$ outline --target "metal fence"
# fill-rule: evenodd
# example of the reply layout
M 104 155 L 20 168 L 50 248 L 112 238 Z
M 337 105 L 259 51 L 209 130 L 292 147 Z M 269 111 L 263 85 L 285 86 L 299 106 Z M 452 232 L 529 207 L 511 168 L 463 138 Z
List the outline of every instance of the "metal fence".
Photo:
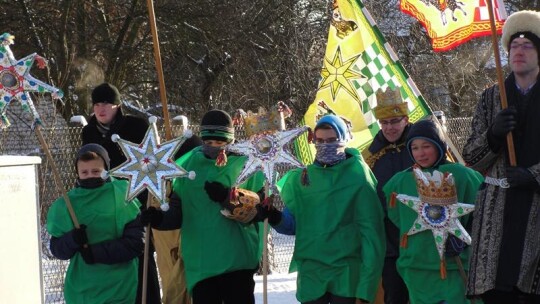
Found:
M 55 259 L 49 251 L 48 246 L 50 237 L 47 233 L 44 225 L 48 209 L 53 201 L 61 195 L 53 180 L 51 166 L 39 144 L 36 135 L 27 127 L 22 128 L 6 128 L 0 135 L 0 154 L 19 155 L 36 155 L 42 157 L 42 163 L 39 167 L 39 201 L 41 209 L 41 235 L 43 258 L 43 279 L 46 303 L 63 303 L 63 281 L 68 262 Z M 60 177 L 66 190 L 73 187 L 76 176 L 74 161 L 76 153 L 81 144 L 80 137 L 81 127 L 71 127 L 63 125 L 57 125 L 41 130 L 51 151 L 55 162 L 60 172 Z M 294 237 L 276 234 L 272 229 L 269 238 L 269 262 L 271 271 L 280 272 L 287 272 L 294 246 Z M 446 125 L 449 136 L 460 152 L 470 131 L 471 118 L 456 118 L 448 119 Z M 180 134 L 181 130 L 179 126 L 174 126 L 173 134 Z M 244 134 L 243 129 L 237 129 L 237 137 L 241 138 Z M 280 209 L 284 205 L 280 203 L 276 206 Z M 195 131 L 198 126 L 194 126 Z

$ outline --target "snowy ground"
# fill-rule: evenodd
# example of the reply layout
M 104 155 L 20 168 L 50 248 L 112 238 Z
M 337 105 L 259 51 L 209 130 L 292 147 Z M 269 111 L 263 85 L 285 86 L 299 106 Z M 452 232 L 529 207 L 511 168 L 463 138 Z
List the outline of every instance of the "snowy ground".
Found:
M 267 299 L 269 304 L 289 304 L 298 303 L 295 297 L 296 289 L 296 273 L 289 274 L 273 273 L 267 277 Z M 263 275 L 260 276 L 255 276 L 256 287 L 255 288 L 255 294 L 256 304 L 263 304 Z

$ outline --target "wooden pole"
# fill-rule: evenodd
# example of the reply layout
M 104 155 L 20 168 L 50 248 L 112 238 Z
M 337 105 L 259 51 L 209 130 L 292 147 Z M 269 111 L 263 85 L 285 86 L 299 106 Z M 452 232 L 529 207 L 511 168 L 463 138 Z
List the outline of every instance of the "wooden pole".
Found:
M 53 176 L 56 185 L 59 192 L 61 192 L 65 202 L 67 208 L 75 228 L 77 229 L 81 228 L 77 218 L 72 206 L 71 202 L 67 193 L 60 178 L 60 175 L 58 169 L 47 144 L 45 140 L 41 131 L 41 125 L 36 124 L 35 131 L 41 146 L 44 151 L 53 171 Z
M 508 106 L 501 64 L 500 54 L 498 44 L 496 27 L 495 22 L 494 12 L 492 0 L 486 0 L 488 7 L 490 22 L 491 32 L 492 44 L 496 66 L 498 85 L 499 85 L 501 108 L 505 110 Z M 517 164 L 514 146 L 513 140 L 513 136 L 510 131 L 507 135 L 507 141 L 509 161 L 511 166 L 516 166 Z
M 162 103 L 164 124 L 165 126 L 166 140 L 172 140 L 172 128 L 171 130 L 168 108 L 165 83 L 160 52 L 159 41 L 154 11 L 153 0 L 147 0 L 148 12 L 149 12 L 150 24 L 153 42 L 153 47 L 156 66 L 160 88 L 160 98 Z

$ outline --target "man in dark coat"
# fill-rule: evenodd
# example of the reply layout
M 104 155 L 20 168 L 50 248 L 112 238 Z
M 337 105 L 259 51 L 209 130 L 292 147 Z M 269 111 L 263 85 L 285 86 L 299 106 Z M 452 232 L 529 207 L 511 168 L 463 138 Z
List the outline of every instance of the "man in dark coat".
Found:
M 470 261 L 468 286 L 467 291 L 469 296 L 481 297 L 485 304 L 498 303 L 540 303 L 540 222 L 538 217 L 540 204 L 540 104 L 539 60 L 540 48 L 540 13 L 532 11 L 522 11 L 512 14 L 503 26 L 502 45 L 508 52 L 508 62 L 512 72 L 506 79 L 504 84 L 509 107 L 501 110 L 499 85 L 494 85 L 483 92 L 475 113 L 472 124 L 472 132 L 464 148 L 463 156 L 468 165 L 486 175 L 485 182 L 478 193 L 473 223 L 472 240 L 472 255 Z M 517 162 L 515 166 L 510 164 L 506 139 L 509 132 L 513 133 L 513 142 Z
M 124 115 L 122 111 L 119 91 L 114 85 L 107 83 L 103 83 L 95 87 L 92 93 L 92 101 L 94 114 L 90 119 L 88 124 L 82 129 L 82 139 L 83 145 L 90 143 L 97 143 L 104 147 L 108 152 L 110 159 L 110 169 L 114 168 L 122 164 L 126 159 L 117 143 L 114 143 L 111 138 L 112 134 L 117 134 L 123 139 L 135 143 L 141 143 L 145 135 L 149 125 L 145 119 L 129 115 Z M 148 261 L 147 296 L 147 300 L 145 304 L 157 304 L 161 303 L 161 297 L 156 265 L 153 255 L 154 249 L 150 243 L 150 257 Z M 144 255 L 139 256 L 139 277 L 137 293 L 137 303 L 141 303 L 143 266 Z M 145 190 L 144 195 L 139 195 L 138 198 L 141 202 L 142 208 L 146 208 L 146 201 L 147 193 Z
M 399 255 L 399 229 L 388 219 L 386 201 L 382 188 L 395 174 L 412 166 L 413 162 L 405 146 L 405 140 L 411 124 L 409 123 L 407 103 L 403 101 L 399 89 L 394 91 L 387 89 L 387 91 L 377 93 L 377 106 L 374 110 L 374 115 L 379 121 L 381 129 L 375 137 L 371 145 L 362 153 L 366 162 L 372 170 L 378 181 L 377 188 L 378 195 L 385 212 L 386 246 L 386 253 L 382 277 L 385 304 L 408 304 L 408 291 L 396 268 L 396 262 Z

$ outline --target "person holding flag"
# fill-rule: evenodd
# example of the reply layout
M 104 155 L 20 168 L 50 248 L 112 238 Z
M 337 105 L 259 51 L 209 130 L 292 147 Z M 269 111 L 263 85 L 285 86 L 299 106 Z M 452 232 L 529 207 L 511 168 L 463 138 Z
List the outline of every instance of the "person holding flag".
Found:
M 377 194 L 385 212 L 386 253 L 382 276 L 382 285 L 384 292 L 384 304 L 407 304 L 409 299 L 407 288 L 396 268 L 396 262 L 399 255 L 399 229 L 387 218 L 386 201 L 382 188 L 393 175 L 412 166 L 414 163 L 405 147 L 405 140 L 411 125 L 409 122 L 407 102 L 404 101 L 398 88 L 394 90 L 389 89 L 377 92 L 377 105 L 374 109 L 374 115 L 381 126 L 381 130 L 377 133 L 369 147 L 362 151 L 362 155 L 377 179 Z
M 362 303 L 373 303 L 381 274 L 385 249 L 384 226 L 383 222 L 384 214 L 376 193 L 376 181 L 357 149 L 345 147 L 350 138 L 350 132 L 345 122 L 336 115 L 329 114 L 322 117 L 316 124 L 313 141 L 317 150 L 315 162 L 304 169 L 292 169 L 277 184 L 285 207 L 282 213 L 270 204 L 258 207 L 258 220 L 268 217 L 268 221 L 277 232 L 296 236 L 293 258 L 289 271 L 298 271 L 296 299 L 304 304 L 354 304 L 357 298 Z
M 463 155 L 468 165 L 486 175 L 485 183 L 478 193 L 472 233 L 473 241 L 467 292 L 469 296 L 481 297 L 485 304 L 498 303 L 540 303 L 540 251 L 538 211 L 540 207 L 540 112 L 540 85 L 538 81 L 540 56 L 540 12 L 532 11 L 520 11 L 510 15 L 503 27 L 502 45 L 508 52 L 508 62 L 512 72 L 504 81 L 505 91 L 509 106 L 502 110 L 499 86 L 495 85 L 485 90 L 482 94 L 472 121 L 472 132 L 464 148 Z M 513 146 L 506 146 L 507 135 L 511 132 L 513 136 Z M 517 165 L 510 165 L 509 156 L 514 152 Z

